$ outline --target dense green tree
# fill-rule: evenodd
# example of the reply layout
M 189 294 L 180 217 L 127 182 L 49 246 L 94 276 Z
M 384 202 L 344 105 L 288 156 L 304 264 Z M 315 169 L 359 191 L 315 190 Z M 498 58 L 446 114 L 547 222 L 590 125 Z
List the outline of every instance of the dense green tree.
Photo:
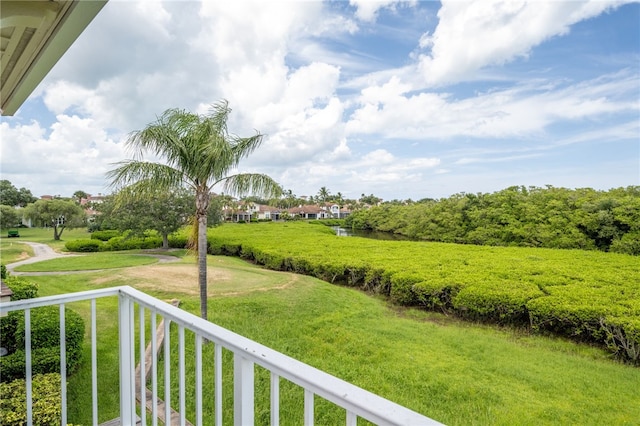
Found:
M 85 226 L 85 213 L 83 209 L 75 203 L 71 201 L 56 199 L 51 200 L 39 200 L 34 203 L 28 205 L 25 209 L 25 216 L 29 217 L 37 224 L 52 227 L 54 235 L 54 240 L 60 240 L 62 233 L 67 227 L 71 228 Z
M 36 201 L 36 198 L 32 195 L 31 191 L 23 187 L 23 188 L 18 189 L 8 180 L 0 180 L 0 204 L 14 207 L 17 206 L 24 207 L 28 204 Z
M 242 138 L 229 133 L 227 127 L 227 121 L 231 111 L 226 100 L 213 105 L 208 115 L 201 115 L 178 109 L 167 110 L 155 121 L 142 130 L 133 132 L 126 143 L 137 151 L 134 159 L 121 162 L 116 169 L 109 172 L 108 176 L 115 187 L 135 186 L 136 191 L 143 193 L 152 189 L 166 190 L 187 185 L 195 194 L 195 215 L 197 222 L 198 277 L 200 294 L 201 317 L 207 319 L 207 245 L 206 234 L 212 189 L 217 185 L 222 186 L 225 193 L 239 196 L 252 193 L 267 197 L 279 195 L 281 188 L 273 179 L 263 174 L 231 174 L 242 159 L 248 156 L 261 144 L 263 137 L 260 133 L 250 137 Z M 143 161 L 145 152 L 164 159 L 166 163 Z
M 14 227 L 20 223 L 20 216 L 15 208 L 7 205 L 0 205 L 0 228 L 5 229 L 9 228 Z
M 347 219 L 347 223 L 355 228 L 392 232 L 427 240 L 436 241 L 493 245 L 509 245 L 560 248 L 571 248 L 608 250 L 640 255 L 640 187 L 634 186 L 603 191 L 597 191 L 589 188 L 571 189 L 548 186 L 544 188 L 515 186 L 489 194 L 455 194 L 447 198 L 405 205 L 387 202 L 369 209 L 356 211 Z
M 154 230 L 162 237 L 164 250 L 169 248 L 168 236 L 190 222 L 193 215 L 194 196 L 184 189 L 174 190 L 157 190 L 138 193 L 125 189 L 101 204 L 99 207 L 101 214 L 102 225 L 106 228 L 123 231 L 130 231 L 135 235 L 142 235 L 150 230 Z

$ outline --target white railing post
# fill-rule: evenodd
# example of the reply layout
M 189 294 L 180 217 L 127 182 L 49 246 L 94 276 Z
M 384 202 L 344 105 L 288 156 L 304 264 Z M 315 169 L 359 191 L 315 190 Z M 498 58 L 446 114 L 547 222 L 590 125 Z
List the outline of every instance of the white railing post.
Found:
M 254 425 L 254 363 L 237 353 L 234 353 L 234 426 Z
M 119 298 L 119 356 L 120 390 L 120 408 L 121 424 L 135 424 L 135 405 L 134 401 L 135 395 L 135 377 L 134 360 L 132 354 L 133 349 L 131 343 L 133 339 L 133 333 L 132 329 L 133 323 L 133 317 L 132 313 L 133 307 L 133 302 L 126 296 L 120 293 Z

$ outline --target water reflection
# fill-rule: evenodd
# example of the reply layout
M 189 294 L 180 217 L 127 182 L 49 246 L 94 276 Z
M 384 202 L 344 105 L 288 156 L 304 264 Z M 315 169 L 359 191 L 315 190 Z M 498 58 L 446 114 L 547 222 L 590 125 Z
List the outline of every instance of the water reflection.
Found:
M 376 231 L 360 230 L 335 226 L 331 228 L 335 230 L 337 236 L 348 237 L 358 237 L 375 239 L 380 240 L 407 241 L 419 241 L 418 239 L 412 238 L 402 235 L 386 232 Z

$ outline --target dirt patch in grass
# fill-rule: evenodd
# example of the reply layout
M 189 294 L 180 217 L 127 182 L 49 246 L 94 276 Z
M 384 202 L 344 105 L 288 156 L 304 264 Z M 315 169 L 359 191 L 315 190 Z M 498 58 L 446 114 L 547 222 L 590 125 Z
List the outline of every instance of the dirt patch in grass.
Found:
M 151 265 L 122 269 L 106 277 L 101 277 L 94 281 L 95 284 L 103 284 L 116 281 L 123 282 L 128 282 L 137 289 L 144 291 L 160 291 L 174 293 L 180 293 L 192 296 L 199 296 L 198 279 L 198 268 L 194 265 L 184 265 L 155 264 Z M 249 292 L 282 289 L 289 287 L 299 279 L 298 275 L 259 269 L 245 270 L 208 267 L 207 271 L 208 295 L 231 296 L 245 294 Z

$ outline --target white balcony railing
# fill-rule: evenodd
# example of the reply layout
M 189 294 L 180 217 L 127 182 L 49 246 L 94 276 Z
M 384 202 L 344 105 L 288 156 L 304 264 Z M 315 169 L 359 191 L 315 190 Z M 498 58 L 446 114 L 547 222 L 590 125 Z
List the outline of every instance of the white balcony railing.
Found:
M 0 313 L 23 310 L 25 318 L 26 386 L 27 423 L 31 426 L 33 419 L 32 407 L 30 317 L 31 309 L 51 305 L 60 305 L 62 425 L 67 425 L 67 384 L 65 375 L 64 314 L 65 304 L 81 301 L 90 301 L 91 311 L 90 332 L 91 336 L 92 400 L 93 426 L 98 425 L 98 408 L 96 300 L 105 297 L 118 297 L 120 425 L 147 424 L 147 418 L 155 426 L 159 420 L 170 419 L 169 424 L 187 425 L 186 413 L 185 330 L 189 330 L 195 335 L 195 418 L 191 420 L 198 426 L 203 425 L 203 398 L 214 398 L 214 424 L 222 426 L 224 408 L 222 396 L 222 348 L 233 353 L 233 420 L 235 425 L 254 425 L 255 364 L 269 371 L 270 425 L 279 425 L 281 378 L 290 381 L 304 390 L 304 417 L 297 424 L 312 425 L 314 421 L 314 400 L 316 395 L 346 410 L 345 424 L 355 426 L 359 417 L 376 424 L 405 425 L 436 425 L 440 423 L 253 341 L 127 286 L 119 287 L 24 300 L 0 304 Z M 169 323 L 176 323 L 178 331 L 178 400 L 173 409 L 171 400 Z M 204 341 L 214 342 L 214 394 L 203 395 L 202 371 L 203 363 L 202 350 Z M 157 376 L 158 368 L 164 368 L 164 404 L 159 404 Z M 158 315 L 164 322 L 165 339 L 160 348 L 156 336 L 156 322 Z M 164 348 L 164 365 L 160 367 L 157 355 L 144 357 L 147 346 L 152 354 Z M 138 342 L 135 342 L 135 311 L 137 305 L 139 322 Z M 150 410 L 140 409 L 138 421 L 136 411 L 136 398 Z M 148 370 L 150 370 L 150 391 L 146 391 Z M 136 354 L 139 360 L 139 369 L 135 365 Z M 146 338 L 147 325 L 151 331 Z M 110 367 L 101 365 L 100 370 Z

